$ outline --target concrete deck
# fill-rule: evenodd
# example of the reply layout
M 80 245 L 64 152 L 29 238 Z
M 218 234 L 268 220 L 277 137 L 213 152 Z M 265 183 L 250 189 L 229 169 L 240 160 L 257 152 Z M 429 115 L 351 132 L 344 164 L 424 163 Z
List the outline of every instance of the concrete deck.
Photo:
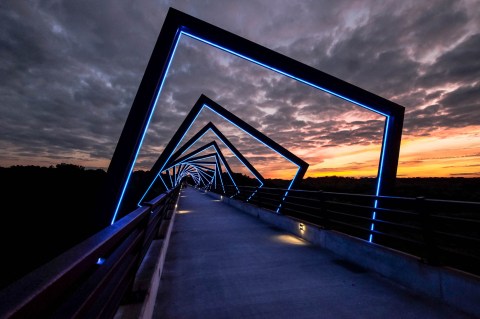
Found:
M 474 318 L 446 305 L 415 295 L 377 275 L 340 259 L 332 253 L 271 227 L 253 217 L 213 199 L 191 188 L 182 191 L 154 311 L 154 318 L 346 318 Z

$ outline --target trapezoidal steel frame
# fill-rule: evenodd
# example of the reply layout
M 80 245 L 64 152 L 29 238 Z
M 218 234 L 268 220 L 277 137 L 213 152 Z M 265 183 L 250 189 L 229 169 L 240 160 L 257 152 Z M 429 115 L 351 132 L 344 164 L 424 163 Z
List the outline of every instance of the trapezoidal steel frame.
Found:
M 217 127 L 211 122 L 209 122 L 174 153 L 169 160 L 166 165 L 167 166 L 171 163 L 172 159 L 178 158 L 182 154 L 186 151 L 193 145 L 205 134 L 209 131 L 213 132 L 217 137 L 238 159 L 252 174 L 259 181 L 262 186 L 266 180 L 264 178 L 255 168 L 243 155 Z
M 204 134 L 210 129 L 224 142 L 228 142 L 228 145 L 232 146 L 231 150 L 237 150 L 218 129 L 214 131 L 214 126 L 208 124 L 201 130 L 182 147 L 177 152 L 173 153 L 178 146 L 182 141 L 189 129 L 203 109 L 207 108 L 246 133 L 254 138 L 298 167 L 296 174 L 292 179 L 282 200 L 283 201 L 292 187 L 302 179 L 308 167 L 307 163 L 276 142 L 233 114 L 211 99 L 202 94 L 190 111 L 152 168 L 153 175 L 149 188 L 153 185 L 156 175 L 160 174 L 171 162 L 176 163 L 173 159 L 173 155 L 178 156 L 192 145 Z M 258 172 L 251 164 L 247 168 L 253 168 L 254 172 Z M 262 187 L 264 181 L 255 176 L 260 182 Z M 245 158 L 244 166 L 248 162 Z
M 216 142 L 214 141 L 208 143 L 178 159 L 165 166 L 162 170 L 162 172 L 182 163 L 184 163 L 187 161 L 192 161 L 192 157 L 206 150 L 211 147 L 213 147 L 216 153 L 214 153 L 216 157 L 216 161 L 219 163 L 223 163 L 226 171 L 235 187 L 238 189 L 237 184 L 236 184 L 233 176 L 233 172 L 230 167 L 223 153 Z M 206 158 L 206 156 L 199 156 L 194 158 L 196 159 Z M 148 191 L 147 192 L 142 196 L 145 196 Z
M 328 74 L 253 42 L 194 17 L 170 7 L 159 35 L 115 150 L 107 172 L 107 178 L 100 219 L 104 219 L 107 227 L 109 213 L 113 224 L 120 206 L 139 151 L 158 99 L 175 50 L 182 35 L 190 37 L 277 72 L 281 74 L 382 115 L 386 117 L 377 181 L 376 196 L 385 195 L 393 185 L 396 177 L 404 115 L 404 107 Z
M 252 174 L 256 178 L 260 184 L 258 187 L 263 186 L 265 182 L 264 178 L 255 168 L 243 155 L 223 134 L 212 122 L 209 122 L 193 136 L 173 154 L 171 155 L 169 160 L 164 166 L 163 170 L 170 168 L 174 160 L 178 159 L 181 155 L 189 149 L 201 138 L 209 131 L 213 132 L 217 137 L 237 158 Z M 228 174 L 238 192 L 238 188 L 231 174 L 231 170 L 226 159 L 216 143 L 215 144 L 215 148 L 219 150 L 219 152 L 224 159 Z M 154 179 L 140 200 L 139 203 L 141 203 L 153 184 Z M 160 165 L 154 164 L 154 167 Z M 156 161 L 160 160 L 160 158 Z

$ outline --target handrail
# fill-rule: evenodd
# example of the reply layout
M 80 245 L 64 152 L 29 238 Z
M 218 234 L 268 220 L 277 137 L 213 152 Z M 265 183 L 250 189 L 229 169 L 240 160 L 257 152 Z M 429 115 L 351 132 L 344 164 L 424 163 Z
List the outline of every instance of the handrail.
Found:
M 275 211 L 278 204 L 283 201 L 279 213 L 293 217 L 301 221 L 316 225 L 322 228 L 336 230 L 366 240 L 373 234 L 375 243 L 417 256 L 425 263 L 448 266 L 478 275 L 480 275 L 480 253 L 478 246 L 480 235 L 478 228 L 480 221 L 480 202 L 470 202 L 433 199 L 374 195 L 290 189 L 287 198 L 283 199 L 286 189 L 276 188 L 241 186 L 239 195 L 232 198 L 245 201 L 252 195 L 248 202 L 257 206 Z M 233 190 L 226 186 L 227 195 L 232 194 Z M 376 219 L 372 219 L 372 212 L 376 212 Z M 371 229 L 372 222 L 376 226 Z
M 180 186 L 166 192 L 128 214 L 110 226 L 99 232 L 56 258 L 0 291 L 0 318 L 112 318 L 122 299 L 128 292 L 133 282 L 134 277 L 147 250 L 155 236 L 156 230 L 169 210 L 173 209 L 179 193 Z

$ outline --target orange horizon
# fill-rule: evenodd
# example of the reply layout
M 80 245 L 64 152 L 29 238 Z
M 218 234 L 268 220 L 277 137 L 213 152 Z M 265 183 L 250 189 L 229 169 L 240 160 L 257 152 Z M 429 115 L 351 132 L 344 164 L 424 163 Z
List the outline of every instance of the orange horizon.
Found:
M 480 125 L 461 128 L 444 129 L 431 132 L 429 136 L 419 137 L 404 135 L 401 146 L 397 177 L 402 178 L 427 177 L 453 177 L 480 178 L 480 148 L 478 144 L 480 137 Z M 376 177 L 378 168 L 380 145 L 371 144 L 366 146 L 339 146 L 323 148 L 317 148 L 312 150 L 292 149 L 293 153 L 311 163 L 304 178 L 311 177 L 339 176 L 360 178 L 365 177 Z M 9 160 L 0 161 L 0 166 L 7 167 L 18 165 L 29 166 L 27 165 L 46 166 L 55 165 L 61 163 L 66 163 L 83 166 L 89 169 L 107 169 L 110 160 L 93 158 L 86 154 L 71 154 L 76 160 L 69 160 L 54 162 L 49 157 L 40 157 L 34 160 L 13 155 Z M 265 178 L 291 179 L 297 170 L 291 163 L 277 159 L 268 160 L 268 164 L 260 162 L 253 164 Z M 237 164 L 233 164 L 232 170 L 250 175 L 245 169 Z M 135 170 L 148 170 L 147 163 L 141 165 L 137 163 Z

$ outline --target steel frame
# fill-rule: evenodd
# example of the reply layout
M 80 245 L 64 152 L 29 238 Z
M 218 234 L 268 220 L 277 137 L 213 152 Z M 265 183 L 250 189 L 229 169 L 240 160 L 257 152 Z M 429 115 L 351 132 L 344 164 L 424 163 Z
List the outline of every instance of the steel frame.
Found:
M 102 211 L 106 214 L 111 214 L 111 224 L 115 221 L 139 151 L 152 116 L 174 53 L 181 36 L 187 36 L 195 39 L 272 70 L 303 83 L 385 116 L 385 128 L 378 172 L 376 195 L 386 195 L 395 182 L 400 148 L 404 114 L 404 108 L 397 104 L 328 74 L 213 25 L 170 7 L 166 17 L 127 119 L 118 142 L 107 172 L 107 179 L 103 201 Z M 175 150 L 166 150 L 169 154 Z M 103 215 L 102 218 L 108 218 L 108 215 Z M 376 219 L 374 214 L 371 219 Z

